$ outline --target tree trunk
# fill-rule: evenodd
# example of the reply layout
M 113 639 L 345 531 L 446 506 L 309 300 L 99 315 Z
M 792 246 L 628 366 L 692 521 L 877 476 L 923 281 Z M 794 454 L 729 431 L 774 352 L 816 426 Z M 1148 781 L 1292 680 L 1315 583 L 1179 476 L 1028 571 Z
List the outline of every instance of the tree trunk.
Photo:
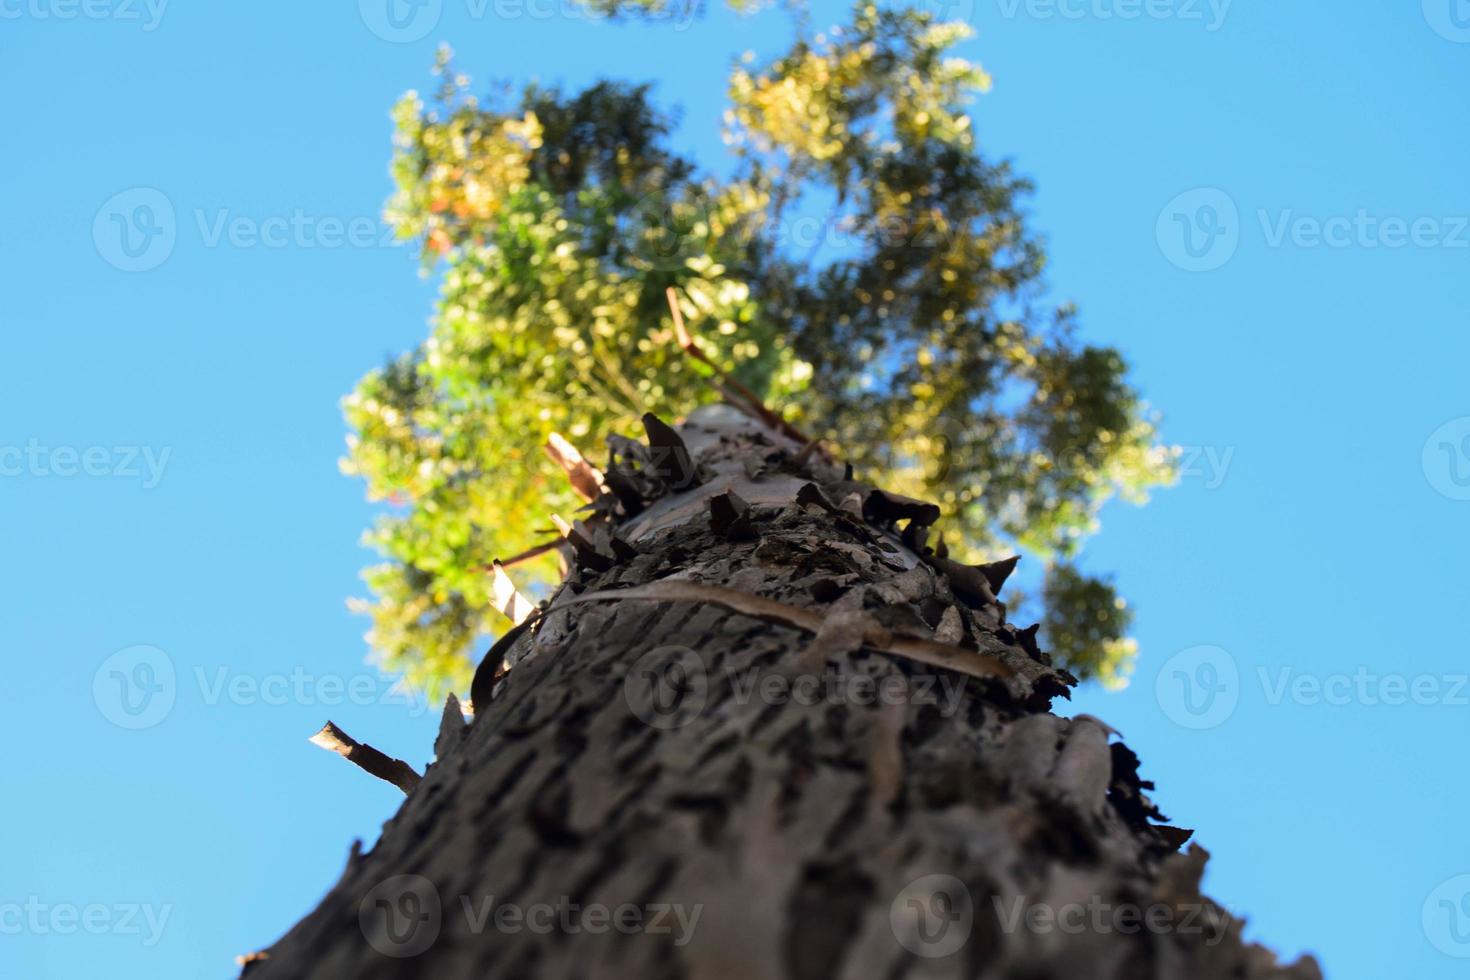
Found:
M 983 978 L 1319 978 L 1310 957 L 1288 967 L 1240 938 L 1241 923 L 1198 891 L 1207 854 L 1197 846 L 1178 853 L 1189 833 L 1158 825 L 1133 754 L 1094 718 L 1059 719 L 1048 707 L 1073 681 L 1035 647 L 1034 631 L 1011 628 L 992 592 L 1009 568 L 957 566 L 922 542 L 933 508 L 866 487 L 780 434 L 718 409 L 700 411 L 676 433 L 651 420 L 651 448 L 614 440 L 614 463 L 590 521 L 570 532 L 572 571 L 557 594 L 492 650 L 474 683 L 474 722 L 465 727 L 452 700 L 432 765 L 368 854 L 355 849 L 343 876 L 314 912 L 244 968 L 249 980 L 307 977 Z

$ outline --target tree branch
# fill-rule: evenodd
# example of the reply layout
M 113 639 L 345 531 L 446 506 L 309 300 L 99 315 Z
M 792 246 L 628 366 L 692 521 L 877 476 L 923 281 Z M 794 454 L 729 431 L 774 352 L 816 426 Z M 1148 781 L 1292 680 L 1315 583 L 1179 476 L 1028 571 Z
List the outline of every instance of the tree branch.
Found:
M 406 794 L 410 793 L 423 778 L 410 766 L 401 760 L 392 758 L 371 746 L 354 740 L 329 720 L 319 732 L 309 739 L 312 743 L 322 748 L 335 752 L 375 777 L 394 784 Z

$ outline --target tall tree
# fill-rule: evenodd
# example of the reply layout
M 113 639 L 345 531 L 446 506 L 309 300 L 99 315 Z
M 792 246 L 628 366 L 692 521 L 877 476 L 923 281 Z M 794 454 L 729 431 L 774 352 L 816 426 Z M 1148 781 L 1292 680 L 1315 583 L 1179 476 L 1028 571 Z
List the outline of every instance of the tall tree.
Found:
M 1099 720 L 1050 713 L 1080 675 L 1120 680 L 1131 652 L 1123 601 L 1072 561 L 1104 501 L 1167 481 L 1171 465 L 1115 351 L 1078 342 L 1071 308 L 1046 303 L 1041 244 L 1024 223 L 1025 181 L 977 152 L 966 100 L 989 80 L 951 50 L 966 30 L 920 12 L 858 4 L 848 25 L 814 37 L 803 26 L 786 56 L 733 67 L 727 128 L 737 166 L 718 181 L 666 148 L 671 126 L 642 88 L 604 82 L 575 95 L 534 87 L 481 103 L 442 52 L 432 107 L 412 93 L 398 105 L 392 218 L 444 278 L 430 339 L 365 379 L 349 399 L 350 469 L 393 506 L 369 537 L 388 560 L 369 571 L 373 644 L 387 666 L 439 691 L 470 690 L 473 722 L 450 696 L 431 768 L 424 776 L 329 725 L 315 740 L 404 789 L 408 798 L 370 853 L 357 848 L 324 902 L 271 949 L 246 960 L 247 976 L 670 977 L 1318 978 L 1310 957 L 1288 968 L 1241 938 L 1241 923 L 1198 891 L 1206 855 L 1149 803 L 1134 754 Z M 662 0 L 598 0 L 599 9 L 656 18 L 668 11 Z M 1044 624 L 1020 629 L 997 597 L 1002 588 Z M 507 628 L 475 668 L 467 652 L 505 615 Z M 1020 550 L 1041 559 L 1024 591 L 1012 577 Z M 606 463 L 577 450 L 605 435 Z
M 553 431 L 579 442 L 635 432 L 645 410 L 676 417 L 721 395 L 706 361 L 687 357 L 676 342 L 664 296 L 674 286 L 707 360 L 891 489 L 936 500 L 958 556 L 973 560 L 1028 553 L 1025 612 L 1043 621 L 1047 644 L 1079 676 L 1122 680 L 1132 652 L 1128 609 L 1105 580 L 1083 573 L 1073 561 L 1103 502 L 1118 494 L 1135 499 L 1172 475 L 1173 452 L 1160 444 L 1117 352 L 1078 341 L 1071 307 L 1048 305 L 1042 278 L 1045 251 L 1025 223 L 1026 182 L 977 151 L 968 101 L 990 83 L 980 67 L 952 53 L 968 29 L 910 9 L 886 10 L 859 3 L 849 24 L 816 37 L 801 29 L 790 52 L 763 66 L 742 59 L 732 69 L 726 131 L 735 156 L 732 175 L 716 180 L 667 148 L 670 121 L 651 105 L 647 87 L 605 82 L 573 95 L 538 87 L 479 100 L 442 51 L 437 68 L 443 82 L 429 103 L 412 92 L 396 106 L 395 194 L 388 213 L 402 235 L 423 241 L 426 268 L 443 268 L 443 292 L 428 341 L 364 379 L 345 404 L 353 433 L 345 466 L 391 506 L 367 537 L 387 560 L 368 570 L 371 645 L 387 667 L 439 692 L 465 689 L 476 650 L 496 629 L 487 567 L 542 542 L 547 512 L 577 505 L 541 447 Z M 549 558 L 527 569 L 544 582 L 556 580 Z
M 588 520 L 567 529 L 567 581 L 538 609 L 502 584 L 501 607 L 521 623 L 496 644 L 474 676 L 472 725 L 449 700 L 431 768 L 423 779 L 331 731 L 331 745 L 407 790 L 409 797 L 368 854 L 355 847 L 345 872 L 318 908 L 271 949 L 247 960 L 246 977 L 741 978 L 918 977 L 1319 980 L 1310 957 L 1288 968 L 1241 938 L 1242 923 L 1199 892 L 1206 852 L 1178 850 L 1191 834 L 1162 824 L 1131 752 L 1088 715 L 1062 720 L 1047 709 L 1075 680 L 1038 648 L 1034 630 L 1016 630 L 995 597 L 1013 563 L 964 566 L 924 543 L 940 509 L 854 480 L 846 468 L 730 409 L 702 408 L 676 430 L 648 416 L 646 444 L 614 437 L 614 464 L 603 474 L 573 464 L 574 482 L 596 493 Z

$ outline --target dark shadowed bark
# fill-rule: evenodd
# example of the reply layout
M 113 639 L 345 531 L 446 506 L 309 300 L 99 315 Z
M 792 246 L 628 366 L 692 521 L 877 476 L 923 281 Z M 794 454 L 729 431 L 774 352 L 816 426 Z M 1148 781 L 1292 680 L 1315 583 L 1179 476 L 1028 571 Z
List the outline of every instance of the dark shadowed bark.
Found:
M 619 441 L 590 521 L 570 530 L 568 583 L 491 652 L 474 683 L 474 722 L 464 726 L 452 701 L 431 766 L 370 852 L 354 851 L 345 872 L 316 910 L 244 969 L 250 980 L 296 977 L 843 978 L 1319 978 L 1310 958 L 1288 967 L 1240 938 L 1241 923 L 1199 893 L 1206 856 L 1148 803 L 1133 754 L 1097 719 L 1052 715 L 1049 703 L 1073 682 L 1036 648 L 1034 631 L 1009 626 L 994 595 L 1009 568 L 957 566 L 923 542 L 935 509 L 858 484 L 819 454 L 722 410 L 704 410 L 677 432 L 650 422 L 651 447 Z

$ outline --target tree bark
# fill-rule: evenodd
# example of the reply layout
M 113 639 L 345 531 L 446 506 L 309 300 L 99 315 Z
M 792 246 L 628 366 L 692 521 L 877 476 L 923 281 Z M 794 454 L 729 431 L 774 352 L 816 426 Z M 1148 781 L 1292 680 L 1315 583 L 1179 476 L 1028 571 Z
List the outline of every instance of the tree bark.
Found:
M 1036 648 L 1034 631 L 1010 627 L 991 587 L 1009 569 L 960 567 L 923 543 L 933 509 L 859 484 L 812 451 L 719 408 L 699 412 L 676 432 L 650 424 L 651 448 L 618 440 L 592 518 L 569 534 L 572 571 L 558 592 L 492 650 L 475 681 L 473 723 L 465 726 L 452 700 L 428 771 L 367 854 L 355 846 L 345 872 L 318 907 L 243 971 L 249 979 L 435 976 L 439 978 L 899 978 L 1320 978 L 1310 956 L 1288 967 L 1241 938 L 1241 923 L 1198 890 L 1207 854 L 1158 820 L 1131 752 L 1097 719 L 1052 715 L 1049 703 L 1073 682 Z

